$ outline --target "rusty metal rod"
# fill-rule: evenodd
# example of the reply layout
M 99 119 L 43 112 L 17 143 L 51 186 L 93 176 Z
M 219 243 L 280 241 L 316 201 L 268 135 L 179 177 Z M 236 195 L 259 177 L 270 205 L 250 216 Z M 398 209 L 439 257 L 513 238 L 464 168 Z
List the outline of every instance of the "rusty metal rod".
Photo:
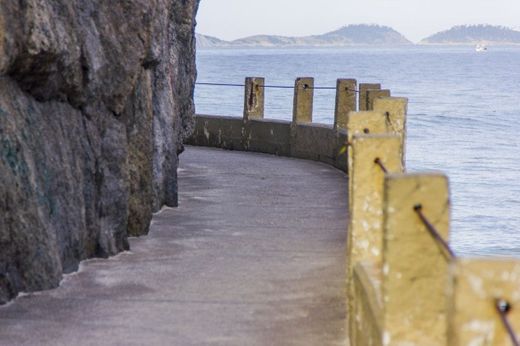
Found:
M 425 226 L 428 231 L 437 243 L 444 249 L 446 253 L 448 253 L 451 258 L 456 258 L 456 255 L 447 242 L 445 241 L 437 230 L 430 222 L 425 216 L 422 211 L 422 204 L 418 204 L 414 206 L 414 210 L 418 215 L 420 219 Z
M 374 163 L 380 167 L 385 174 L 388 174 L 389 172 L 385 165 L 383 163 L 381 159 L 380 158 L 376 158 L 374 161 Z
M 346 91 L 355 92 L 356 93 L 360 93 L 360 91 L 356 89 L 351 89 L 347 87 L 348 88 L 345 88 Z
M 508 315 L 512 308 L 511 304 L 507 300 L 503 299 L 495 299 L 495 307 L 507 332 L 510 338 L 513 345 L 516 346 L 520 346 L 520 342 L 518 340 L 514 331 L 511 324 L 508 319 Z

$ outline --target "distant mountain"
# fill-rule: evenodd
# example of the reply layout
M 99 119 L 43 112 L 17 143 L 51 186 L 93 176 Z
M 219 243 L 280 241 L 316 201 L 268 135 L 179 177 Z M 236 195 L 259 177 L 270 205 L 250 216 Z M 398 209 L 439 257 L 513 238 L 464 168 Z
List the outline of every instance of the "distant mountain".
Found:
M 267 35 L 256 35 L 232 41 L 224 41 L 213 37 L 197 34 L 197 47 L 202 49 L 207 48 L 226 48 L 283 47 L 332 47 L 355 46 L 389 46 L 408 45 L 413 44 L 401 34 L 393 29 L 385 26 L 360 24 L 362 25 L 352 25 L 346 26 L 334 31 L 320 35 L 307 36 L 301 37 L 294 37 Z
M 350 25 L 339 29 L 316 37 L 326 42 L 333 44 L 356 45 L 408 45 L 413 43 L 410 41 L 397 31 L 387 26 L 369 25 Z
M 463 26 L 456 26 L 448 30 L 440 32 L 424 39 L 419 44 L 476 44 L 480 43 L 493 44 L 520 44 L 520 31 L 501 26 L 483 25 L 467 25 Z
M 196 45 L 198 49 L 201 48 L 213 48 L 218 47 L 225 46 L 227 42 L 222 40 L 215 37 L 205 35 L 197 34 L 196 35 Z

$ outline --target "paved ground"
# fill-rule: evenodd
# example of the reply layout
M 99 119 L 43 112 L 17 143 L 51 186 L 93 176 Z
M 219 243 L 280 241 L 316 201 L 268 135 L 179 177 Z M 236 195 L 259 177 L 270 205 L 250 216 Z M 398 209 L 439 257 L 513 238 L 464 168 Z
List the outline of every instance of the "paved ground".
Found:
M 58 289 L 19 298 L 13 303 L 0 309 L 0 345 L 330 345 L 345 345 L 344 287 L 347 184 L 344 174 L 323 164 L 259 154 L 220 151 L 212 149 L 190 148 L 181 156 L 180 181 L 180 208 L 165 210 L 154 218 L 150 236 L 131 240 L 132 251 L 107 260 L 91 260 L 83 263 L 79 272 L 67 277 Z

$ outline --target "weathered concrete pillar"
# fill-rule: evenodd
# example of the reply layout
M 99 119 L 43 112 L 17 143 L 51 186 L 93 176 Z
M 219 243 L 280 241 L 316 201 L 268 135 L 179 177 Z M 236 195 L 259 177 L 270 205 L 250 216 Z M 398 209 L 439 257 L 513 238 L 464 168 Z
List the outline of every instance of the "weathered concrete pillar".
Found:
M 265 100 L 264 95 L 265 95 L 264 91 L 265 79 L 260 77 L 247 77 L 245 80 L 244 110 L 243 116 L 245 121 L 252 119 L 262 119 L 264 116 L 264 104 Z
M 356 99 L 357 81 L 354 79 L 337 79 L 336 98 L 335 109 L 334 128 L 336 129 L 341 128 L 346 129 L 347 123 L 347 119 L 349 112 L 355 112 L 357 109 L 357 97 Z
M 377 83 L 360 83 L 359 86 L 359 108 L 358 106 L 359 111 L 366 111 L 368 110 L 367 93 L 368 90 L 380 90 L 381 88 L 381 84 Z
M 445 345 L 447 341 L 447 301 L 446 290 L 449 262 L 441 249 L 420 219 L 414 208 L 418 204 L 422 205 L 422 213 L 438 231 L 442 238 L 447 239 L 449 231 L 450 207 L 447 177 L 443 175 L 433 174 L 400 174 L 386 176 L 383 207 L 384 227 L 384 241 L 382 297 L 384 305 L 383 336 L 385 345 Z
M 314 78 L 306 77 L 302 78 L 297 78 L 295 82 L 294 92 L 293 109 L 293 123 L 311 123 L 312 121 L 313 106 L 314 84 Z
M 408 102 L 408 98 L 392 97 L 383 97 L 374 99 L 374 106 L 373 108 L 375 112 L 380 112 L 385 114 L 387 123 L 387 127 L 390 132 L 397 134 L 401 137 L 402 143 L 401 147 L 402 149 L 402 157 L 403 167 L 405 167 L 405 154 L 406 148 L 405 144 L 406 140 L 406 122 Z
M 351 194 L 350 212 L 347 247 L 347 280 L 349 309 L 350 313 L 349 319 L 351 324 L 350 329 L 354 328 L 352 322 L 353 304 L 358 298 L 354 296 L 353 273 L 354 268 L 360 261 L 369 261 L 381 271 L 382 265 L 383 241 L 383 191 L 385 170 L 392 173 L 402 173 L 400 150 L 400 137 L 396 135 L 355 135 L 351 145 L 353 161 L 350 179 L 353 183 Z
M 448 304 L 449 308 L 448 317 L 448 345 L 453 346 L 478 345 L 512 345 L 511 340 L 502 322 L 496 307 L 496 299 L 509 303 L 510 309 L 506 316 L 517 336 L 520 341 L 520 261 L 511 259 L 462 259 L 455 262 L 451 269 L 451 277 L 448 292 L 449 297 Z
M 351 146 L 353 158 L 352 171 L 352 179 L 353 183 L 348 246 L 349 273 L 357 261 L 371 260 L 381 265 L 382 258 L 383 231 L 382 227 L 383 189 L 385 173 L 381 165 L 390 173 L 402 173 L 403 169 L 401 164 L 400 151 L 401 142 L 399 136 L 390 134 L 381 135 L 355 135 Z M 379 159 L 379 165 L 375 160 Z
M 373 110 L 374 108 L 374 103 L 376 99 L 384 97 L 389 97 L 391 96 L 391 92 L 387 89 L 382 89 L 384 90 L 367 90 L 367 110 Z
M 368 111 L 364 111 L 360 112 L 353 112 L 349 113 L 347 121 L 347 137 L 348 143 L 352 143 L 353 136 L 360 134 L 390 134 L 396 132 L 393 130 L 399 129 L 398 127 L 394 128 L 391 123 L 389 123 L 386 115 L 382 112 Z M 353 160 L 352 155 L 352 151 L 348 147 L 347 152 L 347 164 L 349 177 L 351 177 Z M 349 195 L 350 205 L 352 205 L 352 184 L 353 180 L 349 178 Z M 398 153 L 402 153 L 403 149 L 401 147 Z

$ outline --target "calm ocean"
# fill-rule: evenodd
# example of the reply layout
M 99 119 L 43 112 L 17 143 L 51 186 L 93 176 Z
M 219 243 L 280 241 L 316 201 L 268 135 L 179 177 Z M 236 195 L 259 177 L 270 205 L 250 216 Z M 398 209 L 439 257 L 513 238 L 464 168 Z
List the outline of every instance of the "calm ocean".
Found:
M 200 50 L 197 57 L 199 82 L 216 82 L 243 83 L 245 76 L 264 76 L 267 84 L 293 85 L 295 77 L 314 76 L 316 86 L 335 86 L 336 78 L 355 78 L 360 82 L 380 82 L 396 96 L 409 97 L 407 153 L 407 171 L 443 171 L 449 175 L 453 209 L 451 243 L 459 255 L 502 255 L 520 257 L 520 125 L 520 48 L 492 47 L 485 53 L 476 53 L 472 47 L 419 47 L 394 49 L 306 49 L 296 50 L 266 49 L 244 50 Z M 243 88 L 203 86 L 197 86 L 195 97 L 197 113 L 206 114 L 241 116 L 243 104 Z M 290 120 L 292 112 L 292 90 L 266 89 L 266 117 Z M 335 91 L 315 90 L 314 118 L 316 122 L 331 124 L 333 119 Z

